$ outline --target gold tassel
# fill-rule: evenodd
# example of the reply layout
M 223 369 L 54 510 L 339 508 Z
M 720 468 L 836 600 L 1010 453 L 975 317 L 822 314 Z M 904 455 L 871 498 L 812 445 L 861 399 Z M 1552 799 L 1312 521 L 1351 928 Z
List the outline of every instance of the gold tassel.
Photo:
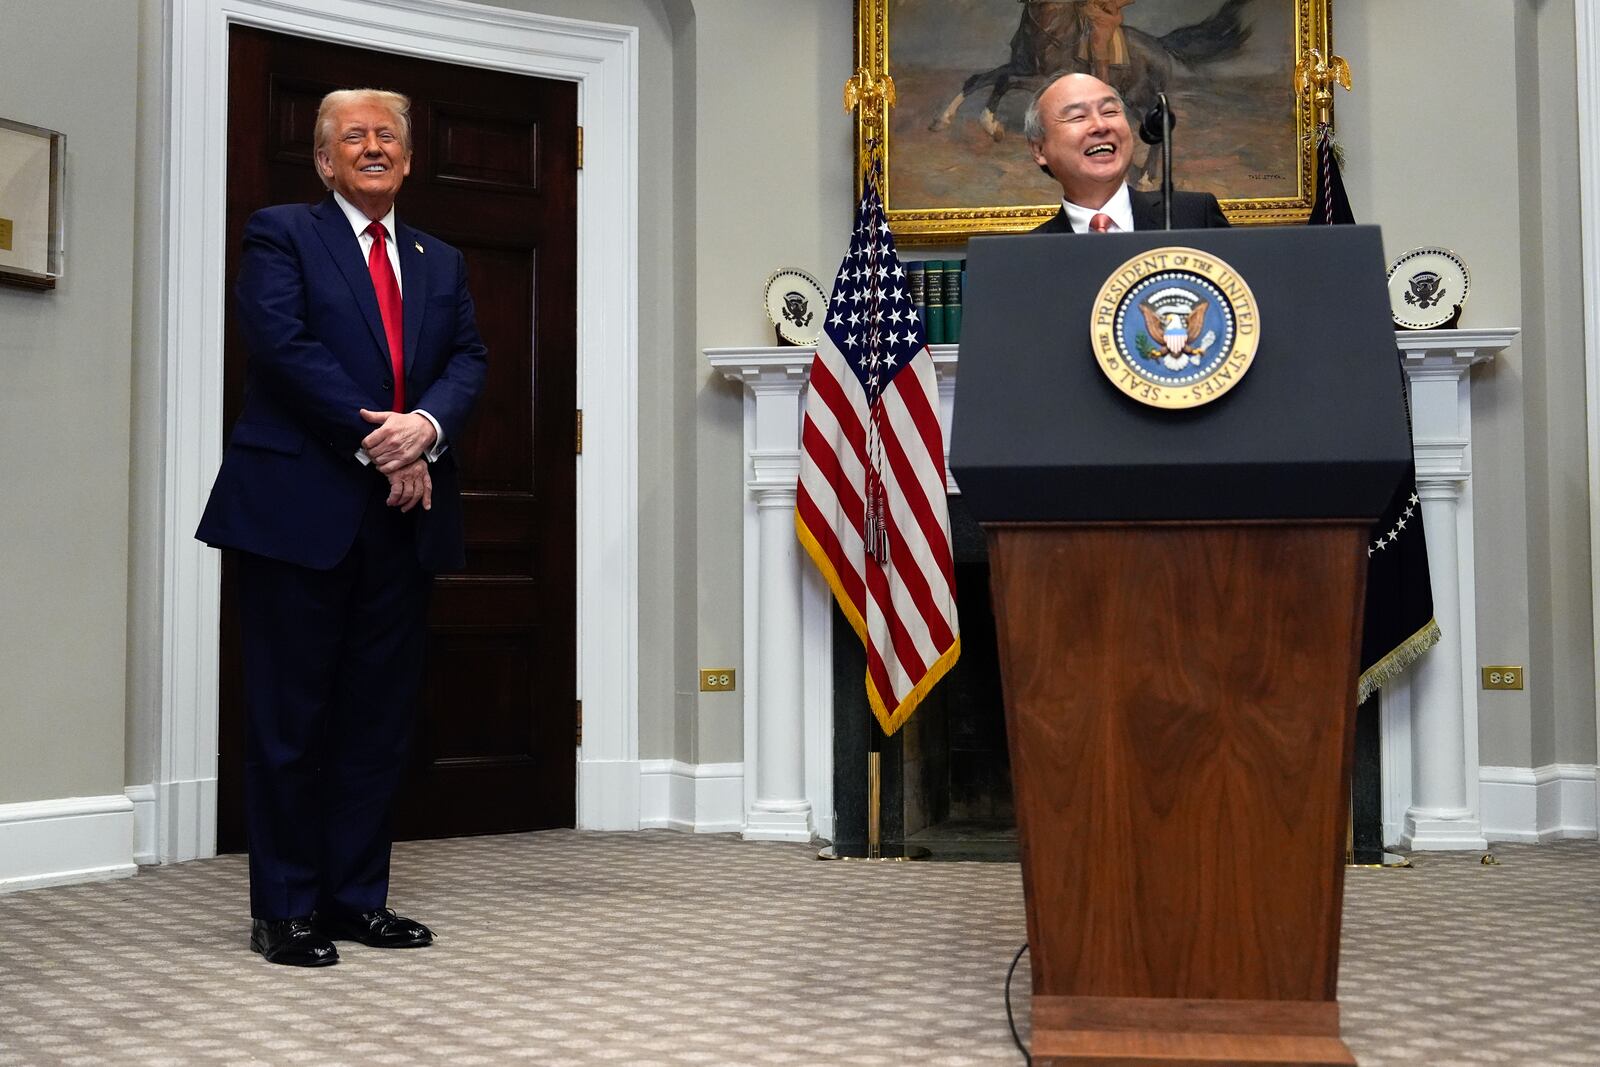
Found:
M 1442 633 L 1435 619 L 1431 618 L 1427 624 L 1397 646 L 1361 675 L 1358 687 L 1358 704 L 1363 703 L 1376 691 L 1403 672 L 1411 664 L 1441 639 Z

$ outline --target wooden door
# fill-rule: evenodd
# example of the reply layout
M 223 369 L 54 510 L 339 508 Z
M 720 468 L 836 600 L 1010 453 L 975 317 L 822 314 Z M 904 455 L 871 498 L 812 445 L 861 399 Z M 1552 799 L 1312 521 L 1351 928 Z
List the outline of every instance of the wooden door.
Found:
M 488 380 L 478 410 L 460 440 L 450 442 L 462 472 L 468 560 L 465 572 L 437 578 L 430 610 L 429 658 L 413 755 L 396 814 L 396 837 L 418 838 L 571 826 L 575 823 L 575 675 L 576 85 L 399 56 L 244 28 L 230 32 L 227 271 L 231 294 L 244 224 L 252 211 L 270 204 L 319 201 L 326 194 L 313 168 L 313 124 L 320 97 L 332 89 L 363 86 L 399 90 L 412 98 L 413 166 L 397 201 L 397 217 L 463 250 L 489 360 Z M 218 849 L 245 848 L 242 809 L 243 708 L 232 566 L 224 559 Z M 225 370 L 225 413 L 229 427 L 240 408 L 246 359 L 229 308 Z

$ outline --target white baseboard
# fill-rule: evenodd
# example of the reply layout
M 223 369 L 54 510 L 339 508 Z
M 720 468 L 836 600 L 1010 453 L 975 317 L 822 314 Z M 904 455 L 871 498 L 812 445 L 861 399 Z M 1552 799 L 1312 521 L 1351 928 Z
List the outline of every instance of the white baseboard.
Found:
M 133 861 L 139 865 L 151 865 L 159 863 L 156 816 L 156 790 L 153 784 L 129 786 L 124 792 L 133 806 L 133 820 L 134 832 Z
M 743 763 L 690 764 L 675 760 L 659 759 L 640 761 L 640 794 L 639 824 L 641 828 L 664 828 L 697 833 L 737 832 L 743 828 Z
M 0 893 L 49 886 L 124 877 L 134 874 L 134 803 L 124 794 L 58 799 L 0 805 Z
M 579 780 L 577 822 L 578 829 L 601 830 L 635 830 L 640 828 L 640 760 L 584 760 L 580 758 L 578 769 Z
M 1490 841 L 1536 843 L 1565 839 L 1594 839 L 1599 833 L 1596 808 L 1596 767 L 1592 765 L 1554 764 L 1537 768 L 1486 766 L 1480 768 L 1480 806 L 1484 834 Z
M 155 825 L 154 858 L 156 862 L 169 863 L 216 856 L 216 818 L 218 809 L 217 778 L 210 777 L 201 779 L 180 779 L 154 785 L 153 821 Z

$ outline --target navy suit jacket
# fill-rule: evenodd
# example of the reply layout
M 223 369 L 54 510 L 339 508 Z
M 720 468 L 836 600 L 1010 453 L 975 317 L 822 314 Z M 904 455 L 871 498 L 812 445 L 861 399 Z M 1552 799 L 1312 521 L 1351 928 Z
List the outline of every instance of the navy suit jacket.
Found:
M 1221 228 L 1230 225 L 1214 194 L 1176 191 L 1173 196 L 1173 228 L 1180 229 Z M 1163 227 L 1165 215 L 1160 191 L 1129 190 L 1135 231 L 1158 230 Z M 1030 232 L 1036 233 L 1073 233 L 1064 205 L 1056 215 Z
M 196 537 L 218 548 L 233 548 L 315 569 L 330 569 L 348 553 L 381 475 L 355 458 L 362 440 L 375 428 L 360 417 L 359 410 L 388 411 L 394 402 L 391 362 L 373 284 L 352 226 L 331 195 L 317 205 L 284 205 L 257 211 L 246 224 L 240 270 L 234 293 L 238 325 L 249 354 L 245 398 Z M 458 441 L 486 377 L 486 351 L 478 332 L 463 257 L 455 248 L 397 221 L 395 238 L 401 264 L 406 409 L 424 409 L 438 420 L 447 444 Z M 433 507 L 412 509 L 419 563 L 430 572 L 458 568 L 464 561 L 460 490 L 453 448 L 431 465 Z

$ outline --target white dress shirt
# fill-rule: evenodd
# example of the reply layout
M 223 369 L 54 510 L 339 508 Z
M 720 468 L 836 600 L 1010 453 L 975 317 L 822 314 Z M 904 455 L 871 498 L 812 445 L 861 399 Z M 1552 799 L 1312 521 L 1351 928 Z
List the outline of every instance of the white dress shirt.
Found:
M 1084 207 L 1063 199 L 1062 203 L 1074 233 L 1091 233 L 1090 222 L 1096 214 L 1106 214 L 1112 219 L 1112 225 L 1109 232 L 1131 232 L 1134 228 L 1133 212 L 1128 185 L 1124 182 L 1106 204 L 1098 208 Z
M 375 238 L 367 232 L 372 220 L 335 190 L 332 196 L 350 223 L 360 245 L 363 261 L 368 261 Z M 404 283 L 395 233 L 395 213 L 392 205 L 385 216 L 378 221 L 384 228 L 386 236 L 385 249 L 403 299 Z M 431 414 L 421 409 L 414 409 L 413 413 L 422 415 L 435 428 L 436 436 L 434 445 L 424 453 L 429 462 L 435 462 L 446 449 L 445 436 L 441 426 Z M 364 449 L 358 449 L 357 457 L 364 465 L 371 462 Z

